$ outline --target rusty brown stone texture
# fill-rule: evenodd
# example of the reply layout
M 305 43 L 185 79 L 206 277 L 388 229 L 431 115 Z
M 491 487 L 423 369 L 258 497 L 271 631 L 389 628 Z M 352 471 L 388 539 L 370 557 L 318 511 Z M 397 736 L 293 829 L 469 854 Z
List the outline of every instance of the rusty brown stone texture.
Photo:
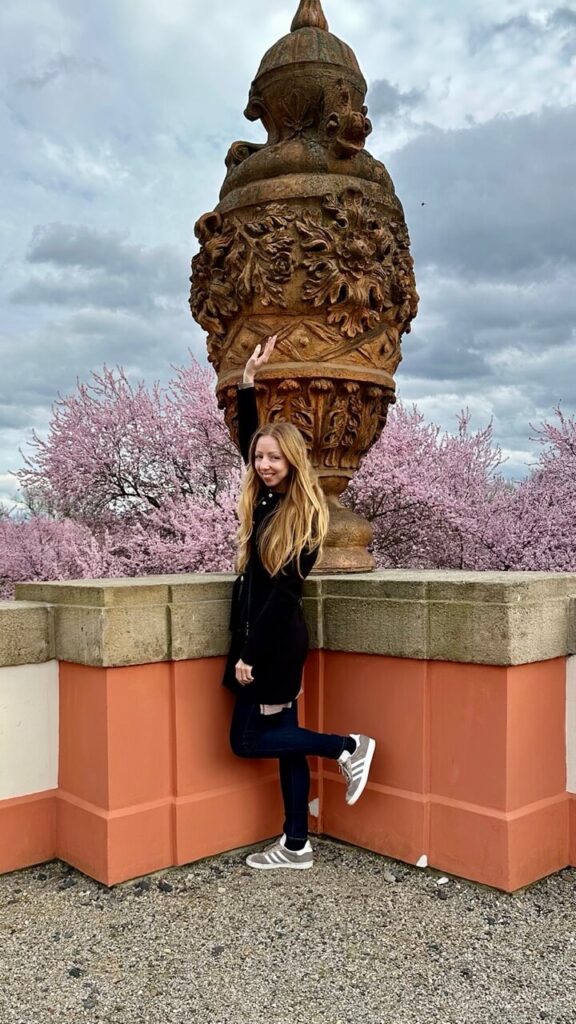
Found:
M 192 259 L 192 314 L 208 335 L 208 355 L 218 374 L 218 398 L 232 435 L 236 436 L 236 387 L 253 346 L 274 332 L 279 336 L 272 360 L 259 375 L 257 391 L 261 419 L 289 419 L 302 431 L 331 507 L 331 529 L 321 571 L 362 571 L 374 565 L 366 549 L 371 537 L 370 525 L 343 508 L 339 500 L 361 460 L 380 435 L 395 394 L 394 374 L 401 359 L 401 339 L 416 315 L 418 303 L 409 238 L 403 211 L 387 169 L 364 148 L 372 128 L 365 103 L 367 86 L 353 51 L 330 32 L 320 0 L 302 0 L 289 32 L 265 54 L 250 91 L 245 117 L 262 121 L 269 135 L 265 145 L 234 141 L 226 158 L 227 173 L 216 209 L 200 218 L 195 228 L 201 251 Z

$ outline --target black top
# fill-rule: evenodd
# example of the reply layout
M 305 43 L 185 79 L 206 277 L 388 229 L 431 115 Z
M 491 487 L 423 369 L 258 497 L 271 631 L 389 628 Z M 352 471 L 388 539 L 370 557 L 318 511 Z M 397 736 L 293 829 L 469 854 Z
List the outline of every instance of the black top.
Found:
M 249 561 L 245 571 L 234 583 L 230 628 L 236 636 L 231 652 L 232 660 L 240 658 L 253 668 L 256 683 L 243 688 L 243 697 L 272 703 L 293 699 L 299 691 L 301 673 L 307 650 L 307 634 L 301 606 L 304 578 L 309 575 L 317 559 L 317 551 L 304 550 L 300 557 L 300 573 L 295 559 L 274 576 L 270 575 L 262 564 L 258 548 L 258 536 L 264 524 L 283 499 L 283 494 L 262 486 L 255 505 Z M 251 440 L 258 427 L 255 387 L 238 388 L 239 439 L 242 457 L 248 463 Z M 234 689 L 231 663 L 227 670 L 228 684 Z

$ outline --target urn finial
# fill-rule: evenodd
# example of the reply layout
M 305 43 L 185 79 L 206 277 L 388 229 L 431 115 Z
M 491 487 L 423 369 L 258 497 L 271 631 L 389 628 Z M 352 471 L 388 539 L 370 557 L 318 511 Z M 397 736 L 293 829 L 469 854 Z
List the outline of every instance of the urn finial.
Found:
M 291 26 L 291 31 L 294 32 L 302 28 L 311 27 L 325 31 L 329 31 L 329 26 L 322 8 L 321 0 L 300 0 L 300 4 Z

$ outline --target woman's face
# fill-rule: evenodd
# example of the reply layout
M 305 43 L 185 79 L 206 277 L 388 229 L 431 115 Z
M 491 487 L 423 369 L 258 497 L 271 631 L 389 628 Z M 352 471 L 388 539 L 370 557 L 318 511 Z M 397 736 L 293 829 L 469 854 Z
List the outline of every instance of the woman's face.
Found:
M 257 442 L 254 459 L 254 464 L 257 475 L 262 479 L 266 487 L 277 488 L 287 479 L 290 468 L 290 464 L 282 452 L 277 441 L 271 436 L 260 436 Z

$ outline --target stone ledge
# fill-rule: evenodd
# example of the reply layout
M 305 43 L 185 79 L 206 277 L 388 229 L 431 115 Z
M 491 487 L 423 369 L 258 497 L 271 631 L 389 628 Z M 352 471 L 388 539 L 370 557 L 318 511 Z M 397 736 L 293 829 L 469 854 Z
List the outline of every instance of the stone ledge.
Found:
M 311 648 L 409 658 L 512 666 L 564 656 L 576 650 L 576 574 L 388 570 L 369 574 L 311 577 L 304 586 L 304 608 L 310 631 Z M 63 660 L 106 667 L 225 655 L 229 647 L 228 617 L 231 585 L 235 575 L 220 573 L 55 583 L 18 584 L 17 599 L 41 601 L 54 606 L 56 656 Z
M 0 667 L 40 664 L 51 660 L 55 657 L 52 610 L 46 605 L 29 601 L 1 601 L 0 606 Z
M 564 656 L 574 647 L 575 635 L 576 574 L 481 572 L 463 572 L 444 570 L 392 570 L 356 576 L 326 577 L 322 579 L 323 618 L 325 633 L 325 649 L 411 658 L 500 665 L 524 664 Z
M 98 667 L 125 666 L 226 654 L 229 645 L 228 622 L 232 574 L 189 574 L 148 577 L 19 584 L 16 588 L 16 598 L 41 599 L 54 607 L 56 656 L 61 660 Z

